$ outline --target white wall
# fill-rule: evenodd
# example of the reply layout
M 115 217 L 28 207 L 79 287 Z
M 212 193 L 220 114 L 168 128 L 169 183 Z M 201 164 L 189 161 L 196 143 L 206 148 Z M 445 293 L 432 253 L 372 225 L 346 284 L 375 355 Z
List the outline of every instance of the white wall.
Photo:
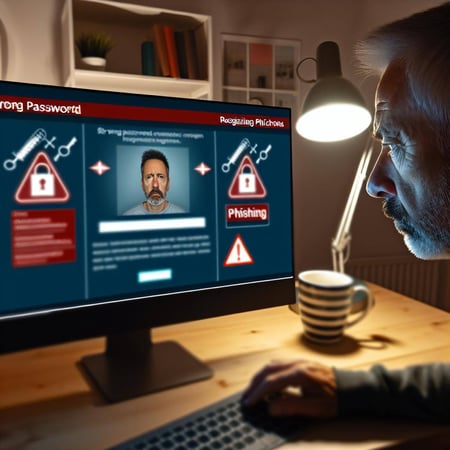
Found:
M 344 74 L 355 82 L 363 91 L 369 104 L 371 105 L 375 86 L 375 80 L 360 80 L 355 77 L 352 64 L 353 58 L 352 50 L 354 43 L 373 27 L 440 3 L 440 1 L 414 0 L 314 0 L 203 0 L 192 1 L 174 0 L 141 0 L 140 3 L 170 8 L 177 8 L 211 15 L 213 20 L 215 69 L 221 67 L 220 33 L 229 33 L 297 39 L 302 40 L 302 56 L 314 56 L 318 44 L 325 40 L 335 40 L 340 44 Z M 342 144 L 312 144 L 294 134 L 296 263 L 297 270 L 310 267 L 331 267 L 330 244 L 346 201 L 365 139 L 361 137 Z M 389 221 L 384 218 L 379 201 L 370 198 L 362 192 L 352 228 L 352 257 L 361 258 L 388 255 L 396 256 L 408 254 L 402 240 Z M 216 97 L 220 98 L 220 74 L 216 69 L 214 90 Z M 302 84 L 299 95 L 303 98 L 310 86 Z
M 344 75 L 353 80 L 363 91 L 368 103 L 372 103 L 375 80 L 357 80 L 352 67 L 352 50 L 354 43 L 373 27 L 435 5 L 442 2 L 427 0 L 190 0 L 134 0 L 134 3 L 211 15 L 213 28 L 214 90 L 215 98 L 220 98 L 221 33 L 227 33 L 296 39 L 302 40 L 302 57 L 314 56 L 317 45 L 324 40 L 336 40 L 340 45 Z M 361 137 L 341 144 L 313 144 L 294 135 L 295 238 L 296 270 L 314 267 L 331 267 L 330 244 L 346 200 L 365 139 Z M 12 47 L 6 78 L 31 82 L 58 84 L 62 80 L 57 61 L 61 51 L 59 44 L 59 15 L 64 0 L 0 0 L 0 14 L 14 38 L 7 40 Z M 384 218 L 379 201 L 369 198 L 363 191 L 355 216 L 352 232 L 352 258 L 407 255 L 402 241 L 389 221 Z M 303 98 L 309 87 L 303 84 L 299 94 Z
M 57 33 L 58 29 L 59 13 L 62 2 L 58 0 L 42 0 L 38 2 L 31 0 L 0 0 L 0 19 L 3 23 L 7 35 L 1 39 L 7 42 L 6 46 L 8 50 L 8 62 L 3 69 L 5 79 L 41 83 L 55 83 L 59 82 L 58 70 L 55 70 L 56 62 L 60 56 Z

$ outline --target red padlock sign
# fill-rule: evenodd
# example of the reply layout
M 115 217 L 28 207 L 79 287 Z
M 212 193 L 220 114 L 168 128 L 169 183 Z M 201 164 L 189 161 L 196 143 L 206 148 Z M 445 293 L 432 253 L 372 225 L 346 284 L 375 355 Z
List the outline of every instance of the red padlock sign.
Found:
M 47 154 L 41 151 L 36 156 L 28 168 L 22 180 L 17 189 L 14 197 L 17 202 L 22 204 L 39 203 L 66 203 L 70 197 L 69 192 Z
M 248 155 L 245 155 L 236 171 L 235 175 L 229 187 L 228 194 L 230 198 L 263 198 L 267 195 L 266 189 L 262 182 L 258 172 L 251 159 Z

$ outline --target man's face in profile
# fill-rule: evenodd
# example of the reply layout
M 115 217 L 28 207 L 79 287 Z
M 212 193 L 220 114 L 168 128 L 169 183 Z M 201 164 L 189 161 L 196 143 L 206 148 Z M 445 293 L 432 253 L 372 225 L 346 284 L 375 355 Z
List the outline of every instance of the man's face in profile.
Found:
M 383 199 L 385 214 L 393 220 L 397 229 L 404 237 L 405 243 L 413 254 L 422 259 L 450 258 L 450 220 L 449 173 L 446 163 L 440 155 L 433 135 L 423 118 L 409 106 L 406 73 L 402 64 L 398 63 L 388 67 L 379 84 L 376 97 L 376 109 L 374 125 L 375 136 L 381 141 L 382 150 L 368 181 L 367 190 L 371 196 Z
M 148 203 L 152 206 L 158 207 L 164 203 L 169 187 L 169 180 L 167 168 L 161 160 L 157 159 L 150 159 L 145 162 L 142 171 L 142 188 L 147 198 Z

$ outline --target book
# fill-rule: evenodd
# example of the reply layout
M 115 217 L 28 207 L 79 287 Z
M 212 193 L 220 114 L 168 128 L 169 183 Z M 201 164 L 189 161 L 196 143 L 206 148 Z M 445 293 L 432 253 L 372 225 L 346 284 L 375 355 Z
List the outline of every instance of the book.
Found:
M 184 38 L 186 59 L 187 61 L 187 70 L 189 79 L 199 79 L 199 73 L 197 56 L 195 39 L 194 30 L 187 30 L 183 32 Z
M 161 75 L 167 77 L 171 76 L 169 64 L 169 60 L 168 55 L 164 33 L 163 26 L 159 24 L 152 24 L 151 32 L 161 72 Z
M 141 45 L 141 60 L 142 74 L 146 75 L 150 75 L 152 76 L 156 74 L 155 59 L 155 54 L 154 43 L 151 41 L 144 41 Z
M 179 69 L 181 78 L 188 78 L 187 60 L 186 56 L 184 38 L 184 33 L 181 31 L 175 31 L 175 43 L 177 51 Z
M 170 76 L 176 78 L 180 78 L 180 72 L 179 68 L 177 51 L 175 41 L 174 27 L 171 25 L 162 25 L 164 35 L 167 52 L 169 68 Z

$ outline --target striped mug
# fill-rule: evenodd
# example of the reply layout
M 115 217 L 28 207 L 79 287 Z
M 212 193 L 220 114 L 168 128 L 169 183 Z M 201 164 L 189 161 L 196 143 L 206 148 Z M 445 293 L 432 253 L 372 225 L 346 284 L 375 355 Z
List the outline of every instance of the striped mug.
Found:
M 353 278 L 346 274 L 328 270 L 307 270 L 299 273 L 296 285 L 296 295 L 298 308 L 304 330 L 305 337 L 314 342 L 322 344 L 330 344 L 340 341 L 344 333 L 345 329 L 361 321 L 373 306 L 374 300 L 373 295 L 366 285 L 356 283 Z M 363 308 L 356 314 L 352 315 L 352 302 L 356 294 L 356 292 L 364 291 L 366 297 Z

